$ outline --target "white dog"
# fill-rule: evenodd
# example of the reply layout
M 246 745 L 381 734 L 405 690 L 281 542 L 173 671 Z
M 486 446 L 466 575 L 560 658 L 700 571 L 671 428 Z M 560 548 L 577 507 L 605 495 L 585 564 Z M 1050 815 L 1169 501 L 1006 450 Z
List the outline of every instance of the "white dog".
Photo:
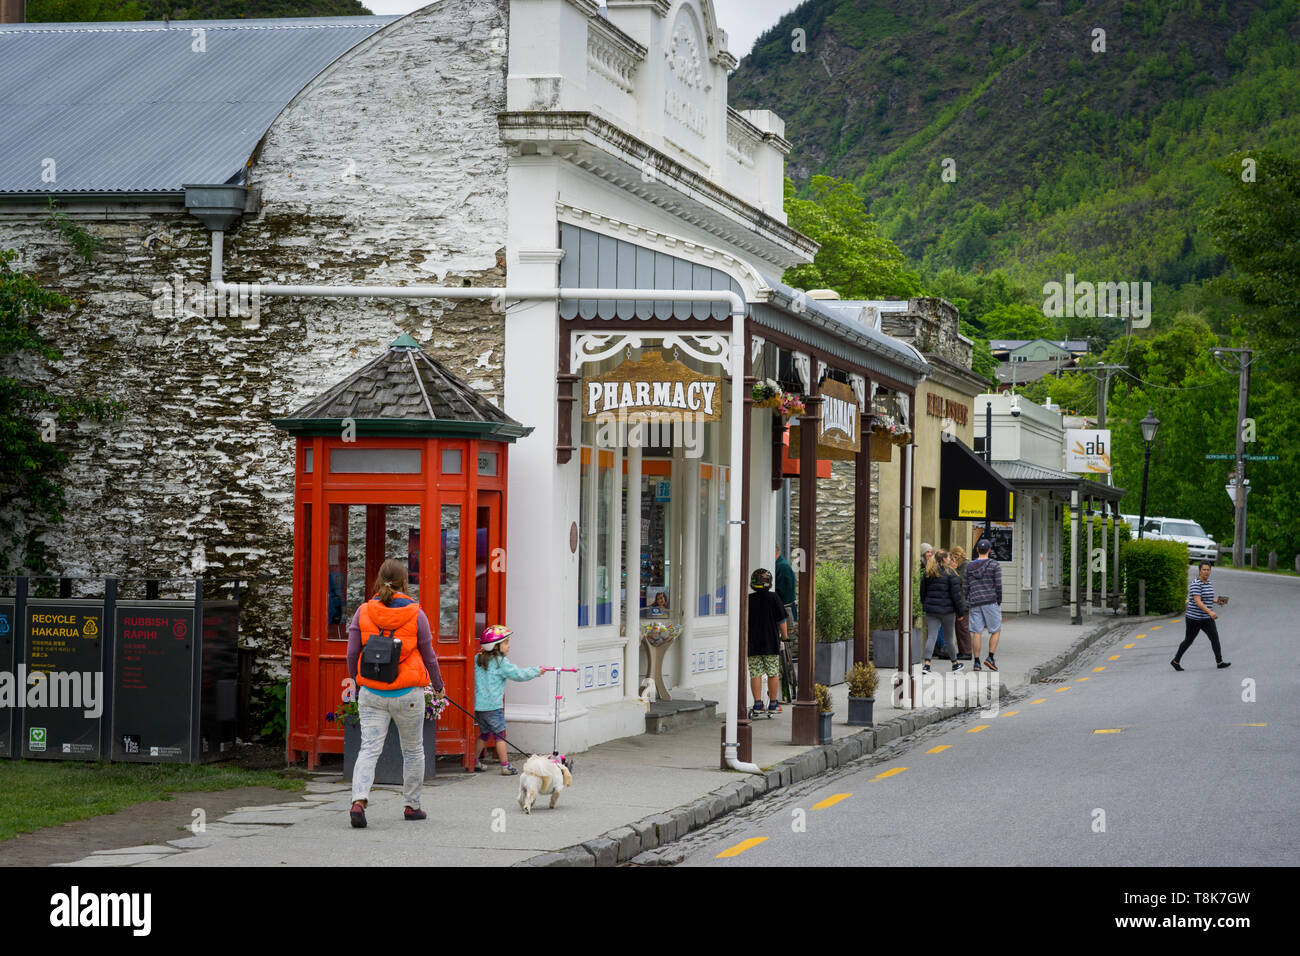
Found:
M 538 793 L 550 795 L 550 807 L 554 808 L 562 790 L 572 786 L 572 775 L 569 768 L 562 763 L 553 761 L 551 757 L 534 754 L 524 763 L 520 776 L 518 803 L 525 813 L 529 813 Z

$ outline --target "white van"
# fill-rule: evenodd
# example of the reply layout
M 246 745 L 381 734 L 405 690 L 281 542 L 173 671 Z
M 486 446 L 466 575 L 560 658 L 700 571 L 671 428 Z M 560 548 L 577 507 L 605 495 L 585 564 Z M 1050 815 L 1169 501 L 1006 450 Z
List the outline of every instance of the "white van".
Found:
M 1202 561 L 1216 562 L 1218 551 L 1216 542 L 1208 536 L 1199 524 L 1189 519 L 1175 519 L 1160 517 L 1146 518 L 1143 537 L 1149 539 L 1178 541 L 1188 545 L 1190 560 L 1198 563 Z

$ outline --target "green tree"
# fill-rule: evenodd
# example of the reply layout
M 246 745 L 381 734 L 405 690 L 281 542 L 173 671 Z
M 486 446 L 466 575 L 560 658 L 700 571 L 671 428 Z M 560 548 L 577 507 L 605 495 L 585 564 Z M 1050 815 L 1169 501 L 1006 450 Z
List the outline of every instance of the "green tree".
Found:
M 906 298 L 922 294 L 919 275 L 907 268 L 905 257 L 892 241 L 879 235 L 876 222 L 867 210 L 865 202 L 851 184 L 828 176 L 815 176 L 810 185 L 808 199 L 796 196 L 792 179 L 785 180 L 785 208 L 790 226 L 804 233 L 818 243 L 820 248 L 813 262 L 786 270 L 783 281 L 800 289 L 827 288 L 835 290 L 845 299 Z
M 1207 227 L 1217 246 L 1236 270 L 1236 276 L 1218 281 L 1239 296 L 1244 307 L 1242 317 L 1252 342 L 1272 364 L 1275 372 L 1300 383 L 1300 357 L 1297 353 L 1295 323 L 1300 311 L 1300 161 L 1263 149 L 1237 154 L 1218 168 L 1230 178 L 1231 186 L 1207 218 Z M 1253 177 L 1248 173 L 1245 161 L 1254 162 Z
M 1040 309 L 1030 305 L 1014 304 L 1002 304 L 987 313 L 983 317 L 985 334 L 991 339 L 1031 340 L 1038 338 L 1054 339 L 1058 333 L 1052 322 Z
M 39 23 L 69 22 L 73 23 L 138 21 L 144 19 L 146 14 L 144 6 L 134 0 L 50 0 L 27 0 L 26 13 L 28 22 Z
M 44 571 L 43 550 L 37 538 L 43 526 L 61 521 L 65 501 L 56 477 L 68 454 L 55 443 L 58 434 L 82 416 L 111 417 L 117 408 L 110 402 L 55 395 L 40 385 L 27 384 L 7 372 L 17 368 L 30 368 L 42 360 L 58 361 L 62 353 L 39 335 L 34 326 L 41 314 L 70 306 L 70 299 L 42 287 L 33 278 L 11 267 L 18 254 L 13 250 L 0 250 L 0 371 L 0 458 L 0 496 L 8 518 L 20 520 L 5 521 L 7 540 L 0 542 L 0 571 L 9 570 L 9 551 L 22 550 L 27 568 Z

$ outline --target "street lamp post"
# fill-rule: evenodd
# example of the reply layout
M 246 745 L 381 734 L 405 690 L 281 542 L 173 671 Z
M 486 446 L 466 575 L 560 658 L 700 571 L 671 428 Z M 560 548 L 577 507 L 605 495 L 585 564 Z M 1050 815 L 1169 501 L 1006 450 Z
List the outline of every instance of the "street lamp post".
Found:
M 1143 536 L 1145 519 L 1149 466 L 1152 446 L 1160 424 L 1159 420 L 1154 417 L 1153 408 L 1149 406 L 1148 415 L 1139 422 L 1144 442 L 1146 446 L 1141 499 L 1138 535 L 1140 540 Z

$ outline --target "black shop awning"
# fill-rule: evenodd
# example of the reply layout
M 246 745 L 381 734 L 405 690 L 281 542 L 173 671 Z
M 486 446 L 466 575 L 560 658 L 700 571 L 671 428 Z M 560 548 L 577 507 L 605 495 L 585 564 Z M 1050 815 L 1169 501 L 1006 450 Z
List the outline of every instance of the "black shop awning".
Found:
M 1014 519 L 1014 489 L 1010 482 L 997 473 L 979 456 L 958 439 L 941 441 L 939 505 L 940 519 L 1009 521 Z

